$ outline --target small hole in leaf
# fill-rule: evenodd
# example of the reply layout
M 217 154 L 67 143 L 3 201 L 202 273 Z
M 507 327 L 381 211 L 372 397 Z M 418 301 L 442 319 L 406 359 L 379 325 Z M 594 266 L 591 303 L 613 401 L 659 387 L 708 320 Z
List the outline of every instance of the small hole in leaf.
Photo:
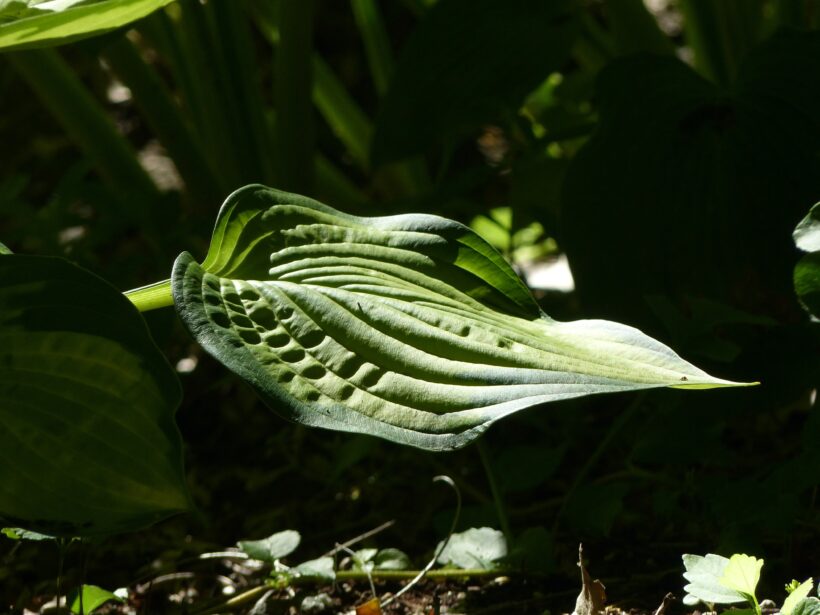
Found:
M 293 313 L 293 309 L 289 307 L 281 307 L 278 312 L 278 316 L 280 320 L 285 320 L 291 317 Z
M 318 400 L 321 396 L 319 392 L 315 390 L 310 390 L 306 395 L 306 400 L 310 402 L 314 402 Z
M 289 383 L 294 379 L 295 375 L 292 371 L 284 371 L 279 374 L 278 378 L 278 382 L 283 383 Z
M 208 305 L 216 306 L 221 304 L 221 298 L 217 295 L 209 294 L 205 294 L 204 299 L 205 303 L 210 304 Z
M 463 337 L 468 337 L 472 329 L 468 326 L 464 326 L 459 330 L 458 334 Z
M 259 299 L 259 295 L 255 291 L 251 289 L 243 289 L 239 295 L 241 299 L 248 301 L 255 301 Z

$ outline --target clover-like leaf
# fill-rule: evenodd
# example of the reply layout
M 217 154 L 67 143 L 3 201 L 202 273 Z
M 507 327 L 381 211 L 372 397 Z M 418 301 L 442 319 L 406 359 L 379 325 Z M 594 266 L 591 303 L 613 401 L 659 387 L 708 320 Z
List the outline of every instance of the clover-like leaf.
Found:
M 197 341 L 212 355 L 254 387 L 271 408 L 287 418 L 308 425 L 373 435 L 430 450 L 454 449 L 472 441 L 496 420 L 533 405 L 597 393 L 662 387 L 699 388 L 731 386 L 735 383 L 714 378 L 678 357 L 671 349 L 628 326 L 597 320 L 560 323 L 544 315 L 523 283 L 499 254 L 465 225 L 436 216 L 421 215 L 363 218 L 344 214 L 313 200 L 259 186 L 248 186 L 232 194 L 220 210 L 207 258 L 201 265 L 187 252 L 176 260 L 171 281 L 176 310 Z

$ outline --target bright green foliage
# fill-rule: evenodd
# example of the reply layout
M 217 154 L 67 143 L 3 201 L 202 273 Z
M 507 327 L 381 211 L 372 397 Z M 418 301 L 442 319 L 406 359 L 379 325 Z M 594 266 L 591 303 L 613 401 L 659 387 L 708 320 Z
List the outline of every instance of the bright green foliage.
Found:
M 10 249 L 1 242 L 0 243 L 0 255 L 4 255 L 12 253 Z
M 286 530 L 274 534 L 264 539 L 255 541 L 240 541 L 238 544 L 239 548 L 247 554 L 250 558 L 271 563 L 290 554 L 297 548 L 301 541 L 301 537 L 299 533 L 293 530 Z
M 806 598 L 813 588 L 813 580 L 810 578 L 798 585 L 798 581 L 793 581 L 791 587 L 787 586 L 789 594 L 785 600 L 780 611 L 782 615 L 791 615 L 797 605 Z
M 793 238 L 797 247 L 801 250 L 809 253 L 802 258 L 795 267 L 794 274 L 795 291 L 806 309 L 816 316 L 820 316 L 820 203 L 813 206 L 809 213 L 798 225 L 793 234 Z
M 181 396 L 176 376 L 151 340 L 145 324 L 133 306 L 110 285 L 86 271 L 57 258 L 11 255 L 0 258 L 0 412 L 0 518 L 12 524 L 55 535 L 82 536 L 114 533 L 143 527 L 189 507 L 182 465 L 181 443 L 173 415 Z
M 0 50 L 23 49 L 58 45 L 118 28 L 139 19 L 168 4 L 174 0 L 0 0 Z
M 493 422 L 519 410 L 546 402 L 598 393 L 659 387 L 706 388 L 735 385 L 712 377 L 679 358 L 672 350 L 630 327 L 604 321 L 556 322 L 542 313 L 525 286 L 499 254 L 464 225 L 428 214 L 366 219 L 347 215 L 307 198 L 258 186 L 248 186 L 230 195 L 220 212 L 207 257 L 201 266 L 186 252 L 175 261 L 172 280 L 174 301 L 179 314 L 197 341 L 223 364 L 249 382 L 276 412 L 307 425 L 380 436 L 397 442 L 433 450 L 459 448 L 476 438 Z
M 500 563 L 508 554 L 508 545 L 503 533 L 495 529 L 485 528 L 471 528 L 461 533 L 453 534 L 437 558 L 437 562 L 444 566 L 466 569 L 476 569 L 489 570 L 499 567 Z M 442 547 L 439 543 L 436 551 Z
M 82 585 L 81 589 L 82 593 L 82 613 L 89 615 L 93 614 L 99 607 L 108 602 L 124 602 L 121 598 L 110 592 L 100 587 L 93 585 Z M 80 603 L 80 593 L 76 591 L 69 595 L 70 608 L 72 613 L 79 615 L 81 614 Z
M 726 587 L 744 595 L 747 599 L 756 603 L 755 591 L 760 578 L 760 573 L 764 560 L 743 554 L 733 554 L 723 572 L 720 582 Z
M 687 554 L 683 556 L 683 561 L 686 571 L 683 576 L 689 583 L 683 589 L 688 593 L 684 596 L 683 603 L 689 605 L 695 605 L 702 601 L 711 604 L 729 604 L 745 602 L 747 598 L 738 591 L 728 587 L 721 581 L 731 560 L 715 554 L 709 554 L 702 556 Z

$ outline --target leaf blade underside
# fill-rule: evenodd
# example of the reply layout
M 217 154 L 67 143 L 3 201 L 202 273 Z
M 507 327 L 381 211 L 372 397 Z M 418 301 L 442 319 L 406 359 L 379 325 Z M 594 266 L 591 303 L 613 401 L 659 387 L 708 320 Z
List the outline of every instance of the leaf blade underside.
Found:
M 208 255 L 201 266 L 186 252 L 176 260 L 172 278 L 174 301 L 179 314 L 200 345 L 253 386 L 271 408 L 290 420 L 314 426 L 368 434 L 434 451 L 463 447 L 502 417 L 537 404 L 595 393 L 670 386 L 705 388 L 735 384 L 712 377 L 679 358 L 670 349 L 630 327 L 604 321 L 556 322 L 542 313 L 525 286 L 499 254 L 464 225 L 435 216 L 421 215 L 363 218 L 347 215 L 307 198 L 250 185 L 230 195 L 220 213 Z

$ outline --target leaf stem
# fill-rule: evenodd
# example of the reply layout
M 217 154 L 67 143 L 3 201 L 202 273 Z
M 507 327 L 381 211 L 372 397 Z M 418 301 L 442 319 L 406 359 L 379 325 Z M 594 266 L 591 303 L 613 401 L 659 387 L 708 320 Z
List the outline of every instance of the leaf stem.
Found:
M 171 280 L 166 280 L 135 289 L 127 291 L 124 294 L 137 308 L 141 312 L 172 306 L 174 304 L 171 289 Z

